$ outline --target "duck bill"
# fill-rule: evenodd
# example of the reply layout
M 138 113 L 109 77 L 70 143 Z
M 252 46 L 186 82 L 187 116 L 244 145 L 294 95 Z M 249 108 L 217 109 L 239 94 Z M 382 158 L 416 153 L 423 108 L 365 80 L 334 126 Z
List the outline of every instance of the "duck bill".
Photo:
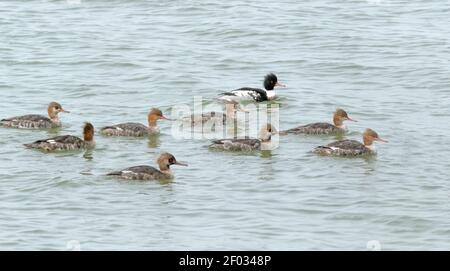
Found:
M 188 165 L 188 164 L 180 162 L 177 162 L 173 164 L 176 165 L 183 166 L 187 167 Z
M 277 82 L 275 85 L 275 86 L 279 87 L 284 88 L 287 86 L 283 84 Z
M 69 113 L 71 112 L 64 109 L 61 109 L 60 112 L 65 113 Z
M 170 121 L 173 120 L 164 116 L 159 117 L 160 120 L 168 120 Z
M 374 140 L 378 141 L 376 142 L 384 143 L 388 143 L 388 141 L 380 138 L 378 138 Z
M 347 117 L 347 120 L 350 121 L 354 122 L 358 122 L 358 121 L 349 117 Z

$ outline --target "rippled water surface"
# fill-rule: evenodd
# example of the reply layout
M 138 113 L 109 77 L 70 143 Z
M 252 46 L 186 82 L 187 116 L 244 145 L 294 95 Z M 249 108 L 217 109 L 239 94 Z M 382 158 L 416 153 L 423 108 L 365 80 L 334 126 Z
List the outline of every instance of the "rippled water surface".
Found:
M 429 250 L 450 249 L 449 167 L 450 147 L 450 20 L 450 5 L 446 1 L 366 0 L 340 1 L 323 0 L 305 1 L 71 1 L 0 1 L 0 117 L 44 112 L 50 100 L 57 100 L 73 113 L 61 116 L 64 126 L 57 132 L 0 129 L 0 249 L 30 249 L 63 250 L 79 244 L 83 250 L 115 249 L 172 250 L 180 249 L 235 250 L 365 250 L 374 244 L 384 250 L 419 249 Z M 345 159 L 319 157 L 308 152 L 314 147 L 336 139 L 332 137 L 281 136 L 279 148 L 268 154 L 243 155 L 211 152 L 206 147 L 208 140 L 185 140 L 172 138 L 169 122 L 160 122 L 162 135 L 148 139 L 108 138 L 97 136 L 97 149 L 86 153 L 45 154 L 24 149 L 22 144 L 57 134 L 80 134 L 83 121 L 91 121 L 97 127 L 124 121 L 145 122 L 148 108 L 159 107 L 168 115 L 174 105 L 192 104 L 194 95 L 212 99 L 222 91 L 244 86 L 261 86 L 263 75 L 272 71 L 289 87 L 279 90 L 280 129 L 316 121 L 329 121 L 336 107 L 345 108 L 359 123 L 349 123 L 349 138 L 360 139 L 363 129 L 370 126 L 390 143 L 378 146 L 378 156 L 370 159 Z M 129 166 L 144 164 L 152 165 L 161 151 L 168 151 L 191 166 L 174 168 L 176 178 L 171 182 L 125 182 L 105 177 L 105 173 Z

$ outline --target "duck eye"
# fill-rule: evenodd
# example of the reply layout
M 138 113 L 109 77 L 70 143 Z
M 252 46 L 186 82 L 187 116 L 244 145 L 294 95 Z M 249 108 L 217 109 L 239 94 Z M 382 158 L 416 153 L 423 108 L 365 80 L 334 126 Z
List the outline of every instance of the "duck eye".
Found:
M 169 158 L 169 163 L 172 164 L 174 163 L 174 158 Z

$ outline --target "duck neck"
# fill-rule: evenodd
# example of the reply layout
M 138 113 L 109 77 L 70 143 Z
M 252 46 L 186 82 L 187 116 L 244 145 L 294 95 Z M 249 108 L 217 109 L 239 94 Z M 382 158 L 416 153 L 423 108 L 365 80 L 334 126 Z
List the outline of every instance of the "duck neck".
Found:
M 54 123 L 57 124 L 61 123 L 60 122 L 60 120 L 58 116 L 54 117 L 49 119 Z
M 261 140 L 262 143 L 270 143 L 271 141 L 271 135 L 267 136 L 268 135 L 263 134 L 260 140 Z
M 268 100 L 274 100 L 272 99 L 276 98 L 276 94 L 274 90 L 273 89 L 271 90 L 266 90 L 266 92 Z
M 87 142 L 93 142 L 94 135 L 92 134 L 94 133 L 89 132 L 88 132 L 84 134 L 84 141 Z
M 173 177 L 173 174 L 171 170 L 169 169 L 167 170 L 161 170 L 161 172 L 165 175 L 169 177 Z
M 373 148 L 373 140 L 372 138 L 367 136 L 363 136 L 363 140 L 364 144 L 367 148 Z
M 333 118 L 333 122 L 336 127 L 339 128 L 344 129 L 345 125 L 344 127 L 344 121 L 340 117 L 335 115 Z
M 162 164 L 159 165 L 160 169 L 161 173 L 162 173 L 168 177 L 173 177 L 173 174 L 170 168 L 170 166 Z
M 48 115 L 51 121 L 55 123 L 59 123 L 60 121 L 58 115 L 58 113 L 53 111 L 49 109 L 48 111 Z
M 148 119 L 148 124 L 150 128 L 156 128 L 157 126 L 157 117 L 151 116 L 149 116 Z

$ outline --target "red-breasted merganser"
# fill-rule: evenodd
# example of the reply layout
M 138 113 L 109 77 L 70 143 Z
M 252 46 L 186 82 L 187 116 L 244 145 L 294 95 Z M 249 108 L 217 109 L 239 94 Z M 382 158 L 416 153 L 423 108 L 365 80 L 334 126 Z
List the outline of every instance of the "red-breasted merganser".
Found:
M 233 151 L 251 151 L 269 149 L 265 147 L 271 143 L 271 139 L 272 135 L 274 135 L 278 133 L 276 129 L 270 124 L 266 124 L 261 128 L 260 133 L 260 139 L 252 139 L 248 138 L 240 139 L 226 139 L 216 140 L 208 147 L 216 150 Z
M 159 170 L 153 167 L 149 166 L 137 166 L 124 169 L 124 170 L 112 172 L 106 175 L 113 176 L 117 176 L 123 179 L 132 180 L 159 180 L 172 179 L 174 176 L 170 168 L 171 165 L 189 166 L 188 165 L 177 161 L 173 155 L 169 153 L 162 153 L 159 157 L 157 161 L 158 167 L 159 165 Z
M 307 134 L 311 135 L 328 134 L 342 134 L 348 132 L 343 122 L 347 120 L 349 121 L 358 122 L 348 116 L 347 112 L 341 109 L 337 109 L 333 116 L 333 124 L 327 123 L 314 123 L 293 128 L 279 133 L 282 134 Z
M 374 141 L 382 142 L 383 143 L 387 143 L 387 141 L 380 138 L 376 132 L 371 129 L 366 129 L 363 135 L 363 143 L 353 140 L 343 140 L 331 143 L 325 146 L 318 146 L 313 152 L 322 155 L 350 156 L 355 156 L 375 154 L 376 153 L 374 145 L 373 146 Z
M 227 123 L 228 118 L 232 120 L 236 120 L 236 114 L 238 111 L 243 112 L 249 112 L 241 108 L 238 102 L 234 101 L 231 101 L 226 103 L 225 107 L 226 113 L 218 112 L 209 112 L 201 114 L 193 114 L 182 119 L 185 122 L 191 122 L 192 125 L 196 125 L 203 124 L 209 121 L 221 121 L 225 126 Z
M 83 128 L 83 139 L 70 135 L 59 136 L 43 140 L 39 140 L 29 144 L 23 144 L 28 148 L 38 149 L 49 152 L 52 151 L 62 151 L 77 150 L 91 148 L 95 147 L 94 134 L 94 126 L 90 123 L 86 123 Z
M 238 101 L 247 100 L 256 102 L 260 102 L 272 100 L 276 98 L 276 94 L 274 90 L 275 86 L 285 87 L 285 85 L 278 83 L 278 79 L 276 75 L 272 73 L 269 74 L 264 77 L 264 86 L 265 90 L 257 88 L 252 88 L 246 87 L 238 89 L 223 93 L 219 98 L 220 100 L 231 101 Z
M 61 127 L 61 123 L 57 115 L 62 112 L 69 113 L 71 112 L 64 110 L 60 104 L 56 102 L 51 102 L 48 106 L 48 117 L 40 115 L 27 115 L 3 119 L 0 122 L 0 126 L 15 128 L 36 129 L 49 129 L 54 128 Z
M 108 136 L 123 136 L 140 137 L 152 135 L 159 134 L 160 130 L 157 126 L 157 120 L 168 120 L 159 109 L 153 108 L 148 114 L 148 127 L 142 124 L 138 123 L 125 123 L 104 127 L 101 130 L 101 134 Z

